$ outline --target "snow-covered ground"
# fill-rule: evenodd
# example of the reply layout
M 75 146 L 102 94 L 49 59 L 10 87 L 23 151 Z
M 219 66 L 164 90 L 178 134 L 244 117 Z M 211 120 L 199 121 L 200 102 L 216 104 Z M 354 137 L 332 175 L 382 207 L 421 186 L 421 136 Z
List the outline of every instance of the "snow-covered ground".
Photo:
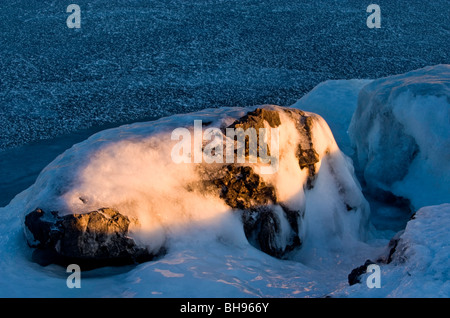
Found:
M 412 220 L 408 222 L 405 230 L 401 234 L 390 264 L 381 266 L 381 288 L 368 288 L 364 283 L 369 277 L 370 273 L 362 275 L 361 280 L 364 284 L 356 284 L 333 293 L 337 297 L 422 297 L 450 297 L 450 234 L 450 203 L 441 205 L 424 207 L 417 212 Z
M 362 284 L 348 286 L 347 277 L 352 269 L 363 264 L 366 259 L 376 260 L 387 253 L 388 242 L 405 224 L 410 215 L 407 211 L 371 200 L 371 222 L 367 239 L 331 249 L 317 245 L 307 251 L 300 249 L 291 253 L 287 259 L 276 259 L 258 250 L 248 243 L 238 219 L 234 214 L 219 213 L 180 231 L 173 239 L 174 243 L 166 255 L 156 260 L 138 265 L 119 268 L 102 268 L 82 273 L 81 289 L 69 289 L 66 285 L 67 274 L 64 268 L 54 265 L 42 267 L 31 260 L 32 250 L 27 246 L 23 232 L 23 212 L 31 198 L 37 197 L 42 201 L 55 188 L 45 186 L 50 172 L 58 173 L 58 163 L 64 164 L 64 160 L 58 159 L 45 171 L 36 188 L 32 187 L 16 196 L 10 204 L 0 210 L 0 296 L 6 297 L 223 297 L 321 297 L 329 295 L 339 297 L 448 297 L 450 293 L 448 280 L 450 215 L 450 204 L 436 205 L 422 208 L 408 224 L 401 236 L 391 263 L 381 266 L 381 288 L 368 289 L 363 275 Z M 357 106 L 358 95 L 362 88 L 377 82 L 370 80 L 352 80 L 348 81 L 329 81 L 321 84 L 293 106 L 317 112 L 327 120 L 338 144 L 348 156 L 354 156 L 347 133 L 347 127 Z M 103 142 L 102 136 L 109 136 L 107 131 L 89 138 L 88 143 Z M 174 121 L 173 117 L 161 120 L 154 126 L 160 128 Z M 90 148 L 74 146 L 71 153 L 75 156 Z M 124 125 L 117 140 L 105 141 L 113 143 L 127 136 L 127 129 Z M 203 110 L 204 115 L 213 117 L 222 110 Z M 423 77 L 427 70 L 419 70 L 410 77 L 415 78 Z M 187 116 L 178 116 L 180 122 L 188 120 Z M 144 128 L 147 124 L 143 123 L 133 127 Z M 437 136 L 446 141 L 445 133 Z M 65 173 L 77 170 L 67 169 Z M 416 105 L 413 98 L 411 104 Z
M 170 252 L 160 259 L 135 266 L 120 268 L 103 268 L 81 273 L 81 289 L 69 289 L 66 285 L 67 274 L 64 268 L 54 265 L 43 267 L 31 261 L 31 250 L 24 241 L 21 218 L 14 215 L 6 215 L 20 205 L 21 196 L 3 212 L 2 210 L 0 260 L 2 271 L 0 278 L 1 286 L 0 293 L 2 297 L 321 297 L 347 285 L 347 276 L 350 270 L 374 255 L 383 252 L 387 240 L 376 241 L 371 244 L 363 243 L 348 250 L 344 250 L 306 265 L 293 258 L 289 260 L 276 259 L 256 249 L 247 242 L 238 219 L 228 216 L 198 225 L 173 244 Z

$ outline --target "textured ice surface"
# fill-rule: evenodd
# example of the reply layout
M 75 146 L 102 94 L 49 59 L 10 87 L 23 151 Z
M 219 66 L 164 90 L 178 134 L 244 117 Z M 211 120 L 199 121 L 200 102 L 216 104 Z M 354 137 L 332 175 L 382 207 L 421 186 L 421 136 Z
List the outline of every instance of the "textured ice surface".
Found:
M 130 122 L 135 120 L 220 106 L 247 106 L 263 104 L 290 105 L 320 82 L 331 79 L 376 78 L 449 61 L 450 32 L 448 26 L 449 6 L 446 0 L 429 1 L 413 0 L 404 5 L 385 0 L 377 2 L 382 9 L 382 29 L 369 29 L 366 25 L 368 1 L 324 1 L 254 0 L 210 1 L 104 0 L 75 2 L 81 7 L 81 29 L 67 29 L 67 3 L 45 0 L 12 0 L 3 3 L 0 12 L 0 149 L 14 146 L 106 123 Z
M 316 113 L 322 116 L 327 122 L 331 129 L 339 147 L 345 154 L 351 158 L 355 158 L 355 150 L 351 143 L 350 137 L 348 133 L 348 129 L 353 115 L 358 105 L 358 96 L 361 89 L 372 81 L 370 80 L 351 79 L 353 80 L 331 80 L 322 82 L 296 102 L 292 107 L 302 109 Z M 378 229 L 398 231 L 404 227 L 409 217 L 409 211 L 404 207 L 391 205 L 380 201 L 376 197 L 372 197 L 369 192 L 365 192 L 365 197 L 369 201 L 371 208 L 370 221 Z
M 429 205 L 450 202 L 450 64 L 428 67 L 399 75 L 378 79 L 363 87 L 359 95 L 358 104 L 349 129 L 351 139 L 356 148 L 356 166 L 363 172 L 364 180 L 371 190 L 377 191 L 381 189 L 410 200 L 414 209 Z
M 322 82 L 296 102 L 292 107 L 316 113 L 322 116 L 329 125 L 338 144 L 340 149 L 349 156 L 353 155 L 354 151 L 347 132 L 353 114 L 357 106 L 358 96 L 361 89 L 372 80 L 362 80 L 354 79 L 352 80 L 331 80 Z
M 404 232 L 400 235 L 400 239 L 392 258 L 392 263 L 385 265 L 381 265 L 381 288 L 367 288 L 366 280 L 370 274 L 364 274 L 361 280 L 362 284 L 355 284 L 333 294 L 339 297 L 441 297 L 448 298 L 450 294 L 450 238 L 449 234 L 450 224 L 450 203 L 441 205 L 424 207 L 416 213 L 413 220 L 409 221 Z

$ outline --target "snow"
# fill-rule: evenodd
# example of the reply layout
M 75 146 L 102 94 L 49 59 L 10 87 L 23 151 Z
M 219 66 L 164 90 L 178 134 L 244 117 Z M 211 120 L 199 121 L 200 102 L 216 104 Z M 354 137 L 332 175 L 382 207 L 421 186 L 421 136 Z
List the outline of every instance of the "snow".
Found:
M 449 127 L 450 119 L 450 65 L 438 65 L 413 71 L 408 73 L 376 80 L 363 87 L 358 97 L 358 105 L 349 128 L 351 140 L 356 149 L 356 167 L 363 172 L 365 181 L 371 190 L 381 189 L 410 200 L 414 210 L 424 206 L 444 203 L 450 200 L 450 133 Z
M 349 156 L 353 155 L 354 150 L 351 144 L 347 131 L 352 117 L 357 105 L 358 95 L 361 89 L 366 85 L 372 81 L 368 79 L 353 79 L 349 80 L 329 80 L 321 83 L 314 88 L 295 103 L 291 107 L 300 109 L 316 113 L 322 116 L 329 125 L 338 144 L 340 149 Z
M 436 206 L 430 206 L 422 208 L 416 213 L 413 220 L 409 221 L 403 233 L 399 237 L 400 239 L 393 257 L 391 264 L 381 265 L 381 288 L 368 289 L 364 284 L 369 274 L 364 274 L 361 280 L 363 283 L 344 288 L 333 295 L 340 297 L 393 297 L 400 298 L 419 297 L 423 298 L 432 297 L 441 297 L 448 298 L 450 294 L 450 269 L 448 265 L 450 252 L 450 203 Z
M 173 237 L 174 242 L 168 254 L 160 259 L 135 266 L 120 268 L 104 268 L 81 273 L 81 289 L 70 289 L 65 286 L 68 275 L 64 268 L 54 265 L 42 267 L 31 261 L 31 251 L 24 241 L 21 218 L 16 213 L 23 208 L 23 199 L 29 194 L 27 190 L 16 198 L 8 207 L 1 210 L 0 241 L 0 262 L 2 274 L 0 280 L 2 297 L 234 297 L 322 297 L 339 285 L 345 285 L 347 272 L 375 252 L 379 252 L 386 242 L 375 248 L 364 243 L 359 246 L 360 254 L 348 258 L 345 250 L 340 250 L 341 254 L 332 259 L 326 259 L 326 263 L 317 269 L 295 260 L 281 260 L 273 258 L 251 246 L 245 238 L 240 222 L 236 216 L 226 214 L 212 222 L 198 223 L 188 231 Z M 323 267 L 328 268 L 328 272 L 324 272 Z

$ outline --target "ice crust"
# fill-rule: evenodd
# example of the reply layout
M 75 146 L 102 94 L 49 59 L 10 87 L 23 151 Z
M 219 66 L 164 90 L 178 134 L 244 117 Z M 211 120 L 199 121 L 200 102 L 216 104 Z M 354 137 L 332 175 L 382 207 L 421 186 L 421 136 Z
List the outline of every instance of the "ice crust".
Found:
M 375 192 L 381 190 L 410 200 L 414 211 L 423 206 L 445 203 L 450 201 L 450 65 L 438 65 L 413 71 L 408 73 L 375 80 L 361 89 L 358 99 L 358 104 L 349 129 L 350 138 L 356 150 L 356 168 L 361 171 L 368 188 Z

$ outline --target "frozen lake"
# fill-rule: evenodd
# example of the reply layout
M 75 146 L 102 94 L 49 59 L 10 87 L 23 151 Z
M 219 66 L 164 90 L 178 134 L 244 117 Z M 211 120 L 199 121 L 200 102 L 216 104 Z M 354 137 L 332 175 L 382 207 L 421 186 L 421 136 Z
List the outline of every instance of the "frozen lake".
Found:
M 213 107 L 266 104 L 291 105 L 320 82 L 331 79 L 376 78 L 405 72 L 426 66 L 449 62 L 450 30 L 448 24 L 450 9 L 447 1 L 439 0 L 425 3 L 420 0 L 409 1 L 405 4 L 384 0 L 379 1 L 382 20 L 381 29 L 369 29 L 366 25 L 366 1 L 328 1 L 248 0 L 216 1 L 181 0 L 167 1 L 143 0 L 75 1 L 81 7 L 81 29 L 69 29 L 66 24 L 66 4 L 57 1 L 13 0 L 2 4 L 0 14 L 0 149 L 10 148 L 36 140 L 44 139 L 103 124 L 132 121 Z

